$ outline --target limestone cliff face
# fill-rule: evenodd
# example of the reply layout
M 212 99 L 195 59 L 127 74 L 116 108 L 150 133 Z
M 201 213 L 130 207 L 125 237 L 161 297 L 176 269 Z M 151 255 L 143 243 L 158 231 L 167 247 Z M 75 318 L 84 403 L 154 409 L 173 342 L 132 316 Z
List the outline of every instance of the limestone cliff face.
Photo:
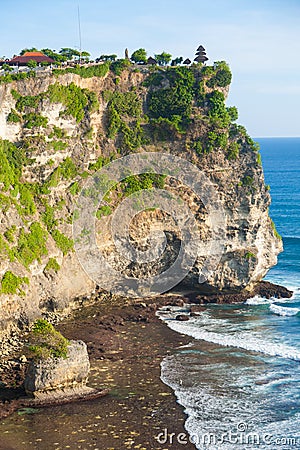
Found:
M 217 188 L 226 216 L 224 227 L 225 245 L 220 264 L 204 284 L 199 285 L 198 276 L 202 261 L 198 259 L 184 283 L 203 292 L 236 292 L 253 287 L 276 262 L 277 255 L 282 249 L 282 242 L 277 236 L 268 214 L 270 196 L 265 184 L 257 149 L 243 128 L 235 125 L 230 119 L 222 102 L 222 95 L 228 93 L 228 87 L 215 85 L 208 81 L 214 77 L 213 69 L 205 73 L 198 68 L 190 69 L 193 73 L 193 95 L 190 99 L 189 116 L 178 118 L 177 112 L 159 114 L 156 109 L 162 91 L 175 95 L 180 90 L 168 73 L 160 70 L 157 78 L 145 71 L 129 68 L 117 76 L 111 72 L 102 77 L 83 78 L 74 73 L 64 73 L 57 77 L 49 75 L 0 85 L 0 136 L 8 166 L 19 170 L 17 179 L 6 181 L 7 172 L 0 174 L 0 234 L 0 278 L 2 285 L 0 300 L 0 328 L 4 333 L 16 324 L 31 321 L 44 311 L 66 309 L 74 306 L 76 297 L 92 294 L 95 284 L 83 271 L 72 248 L 72 220 L 73 206 L 86 177 L 108 160 L 133 152 L 161 151 L 177 155 L 190 161 L 200 168 Z M 180 244 L 180 234 L 171 218 L 160 211 L 147 211 L 134 218 L 131 231 L 133 243 L 141 247 L 152 223 L 159 223 L 169 237 L 165 255 L 158 264 L 148 264 L 147 269 L 134 266 L 117 254 L 109 232 L 111 217 L 107 212 L 99 216 L 98 227 L 101 231 L 98 244 L 114 266 L 130 277 L 163 271 L 177 255 Z M 209 233 L 206 214 L 201 203 L 188 189 L 178 185 L 172 176 L 164 180 L 164 189 L 179 192 L 197 219 L 200 233 L 206 239 Z M 110 208 L 116 206 L 120 190 L 112 196 Z M 24 155 L 22 162 L 15 163 L 17 153 Z M 14 150 L 8 147 L 8 142 L 14 144 Z

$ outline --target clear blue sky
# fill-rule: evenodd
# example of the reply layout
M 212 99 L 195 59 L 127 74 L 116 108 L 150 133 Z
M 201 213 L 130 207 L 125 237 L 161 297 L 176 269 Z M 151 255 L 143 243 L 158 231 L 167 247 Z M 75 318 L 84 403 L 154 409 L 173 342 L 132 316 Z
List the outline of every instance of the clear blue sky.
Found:
M 120 1 L 94 0 L 1 0 L 0 55 L 9 57 L 20 52 L 22 48 L 35 46 L 39 48 L 47 47 L 58 50 L 62 47 L 79 47 L 77 16 L 77 6 L 79 2 L 80 8 L 82 35 L 82 47 L 96 57 L 103 53 L 116 53 L 120 56 L 124 55 L 124 50 L 127 46 L 130 53 L 140 47 L 145 47 L 150 55 L 165 50 L 176 56 L 193 57 L 196 47 L 200 44 L 204 45 L 211 62 L 218 60 L 226 60 L 232 68 L 233 78 L 228 104 L 237 106 L 240 114 L 239 123 L 245 125 L 252 136 L 300 136 L 300 0 L 153 0 L 149 1 L 137 0 Z

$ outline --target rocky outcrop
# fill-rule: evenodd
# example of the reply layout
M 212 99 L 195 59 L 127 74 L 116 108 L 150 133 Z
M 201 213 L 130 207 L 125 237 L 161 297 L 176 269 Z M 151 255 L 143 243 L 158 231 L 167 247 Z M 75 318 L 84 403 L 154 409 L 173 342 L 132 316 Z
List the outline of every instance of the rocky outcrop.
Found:
M 83 388 L 86 384 L 90 367 L 86 344 L 82 341 L 71 341 L 68 347 L 68 351 L 67 358 L 48 358 L 44 360 L 35 361 L 31 361 L 28 367 L 24 383 L 25 390 L 27 395 L 39 398 L 44 398 L 46 394 L 56 393 L 56 397 L 61 390 L 61 395 L 64 395 L 64 390 L 72 388 Z

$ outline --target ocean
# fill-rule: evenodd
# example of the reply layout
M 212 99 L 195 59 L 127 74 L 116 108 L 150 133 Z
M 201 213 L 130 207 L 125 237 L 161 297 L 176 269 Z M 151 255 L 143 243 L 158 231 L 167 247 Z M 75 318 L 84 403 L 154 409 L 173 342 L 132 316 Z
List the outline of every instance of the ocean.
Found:
M 165 358 L 161 365 L 161 379 L 174 390 L 177 400 L 184 408 L 187 415 L 185 426 L 189 440 L 194 443 L 197 449 L 227 450 L 236 449 L 300 449 L 300 394 L 299 390 L 300 372 L 300 228 L 300 138 L 262 138 L 257 140 L 260 144 L 266 184 L 270 184 L 272 200 L 270 214 L 283 238 L 284 252 L 279 255 L 278 264 L 266 275 L 266 280 L 286 286 L 295 292 L 291 299 L 274 299 L 253 298 L 243 305 L 210 305 L 200 315 L 185 322 L 169 320 L 184 309 L 174 308 L 169 318 L 164 319 L 169 327 L 178 332 L 193 337 L 189 345 L 181 348 L 174 354 Z M 172 436 L 176 449 L 184 448 L 184 438 Z M 164 433 L 171 436 L 172 430 L 168 430 Z

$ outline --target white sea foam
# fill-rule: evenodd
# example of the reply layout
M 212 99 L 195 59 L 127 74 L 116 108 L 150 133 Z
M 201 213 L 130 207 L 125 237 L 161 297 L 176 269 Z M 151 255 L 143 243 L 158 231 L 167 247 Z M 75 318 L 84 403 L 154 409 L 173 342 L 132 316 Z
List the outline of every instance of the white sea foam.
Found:
M 257 305 L 261 305 L 270 304 L 271 301 L 275 301 L 271 299 L 268 299 L 257 296 L 254 297 L 249 299 L 245 302 L 248 305 L 254 306 Z
M 300 313 L 300 309 L 299 308 L 285 307 L 279 305 L 273 304 L 271 305 L 270 306 L 270 311 L 277 315 L 284 316 L 294 316 Z
M 171 329 L 180 333 L 185 334 L 199 340 L 203 340 L 223 346 L 229 347 L 240 348 L 246 350 L 265 354 L 271 356 L 277 356 L 300 361 L 300 350 L 292 347 L 285 344 L 277 343 L 265 340 L 262 336 L 256 336 L 251 332 L 236 332 L 233 334 L 219 333 L 205 329 L 194 322 L 180 322 L 173 320 L 165 321 Z
M 270 423 L 270 407 L 273 401 L 268 392 L 269 386 L 252 386 L 244 391 L 242 387 L 244 378 L 248 376 L 253 381 L 253 375 L 250 368 L 230 367 L 223 366 L 219 372 L 221 379 L 217 387 L 209 382 L 209 377 L 203 377 L 204 366 L 198 366 L 196 361 L 191 363 L 188 358 L 183 360 L 181 355 L 173 355 L 165 358 L 161 364 L 161 380 L 174 390 L 179 403 L 183 406 L 188 417 L 185 423 L 185 427 L 192 441 L 199 450 L 214 450 L 218 448 L 226 450 L 237 450 L 237 445 L 231 441 L 221 440 L 222 436 L 227 436 L 229 431 L 233 433 L 246 431 L 238 435 L 244 437 L 253 433 L 260 436 L 260 442 L 257 446 L 245 441 L 244 445 L 238 446 L 245 450 L 264 449 L 270 449 L 269 443 L 264 442 L 264 435 L 281 436 L 295 436 L 295 430 L 299 429 L 300 415 L 296 414 L 283 420 L 275 416 Z M 212 372 L 220 370 L 220 366 L 214 368 L 214 365 L 208 364 Z M 193 371 L 199 367 L 200 372 L 195 378 Z M 215 444 L 207 442 L 209 437 L 215 438 Z M 279 402 L 281 394 L 285 399 L 286 391 L 277 395 Z M 232 390 L 228 382 L 228 376 L 233 382 Z M 265 396 L 260 390 L 265 389 Z M 292 378 L 285 381 L 293 382 Z M 222 375 L 226 381 L 222 382 Z M 284 446 L 280 448 L 288 448 Z

